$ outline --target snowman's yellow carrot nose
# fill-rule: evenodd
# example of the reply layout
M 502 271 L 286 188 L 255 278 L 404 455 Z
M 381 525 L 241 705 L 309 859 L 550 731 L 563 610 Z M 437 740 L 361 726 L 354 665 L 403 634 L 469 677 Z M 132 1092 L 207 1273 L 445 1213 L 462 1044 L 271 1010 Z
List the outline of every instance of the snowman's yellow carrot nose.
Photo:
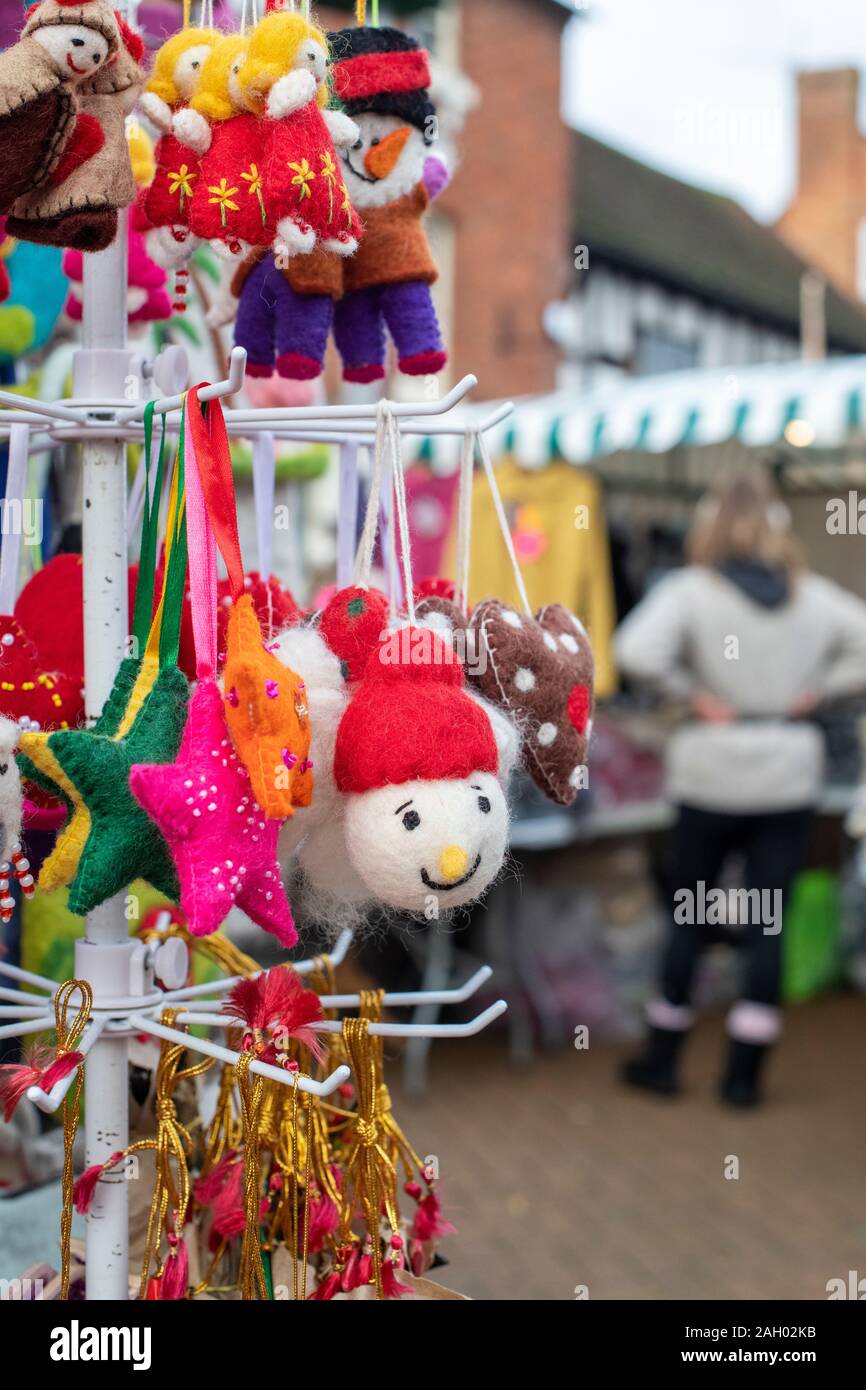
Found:
M 440 855 L 439 868 L 441 879 L 446 882 L 453 882 L 461 878 L 466 872 L 468 865 L 468 855 L 462 847 L 452 845 L 445 848 Z

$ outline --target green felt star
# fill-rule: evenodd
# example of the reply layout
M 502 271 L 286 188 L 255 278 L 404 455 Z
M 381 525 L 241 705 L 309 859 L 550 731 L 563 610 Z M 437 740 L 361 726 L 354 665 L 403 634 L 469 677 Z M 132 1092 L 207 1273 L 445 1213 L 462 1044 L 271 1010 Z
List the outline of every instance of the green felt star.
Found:
M 91 734 L 113 736 L 119 728 L 141 667 L 141 658 L 130 657 L 123 660 L 119 667 L 110 693 L 96 721 L 86 730 Z M 62 788 L 55 783 L 50 775 L 50 759 L 44 760 L 40 753 L 42 745 L 47 746 L 52 730 L 30 737 L 25 734 L 23 746 L 29 751 L 16 754 L 21 776 L 65 803 L 70 813 L 73 806 Z
M 118 740 L 86 730 L 59 732 L 51 736 L 52 752 L 69 780 L 75 785 L 90 815 L 90 830 L 70 889 L 69 909 L 82 915 L 123 889 L 136 878 L 142 878 L 174 901 L 180 892 L 170 852 L 160 832 L 130 793 L 129 770 L 134 763 L 173 763 L 178 752 L 186 716 L 189 693 L 186 677 L 173 665 L 161 670 L 127 736 Z

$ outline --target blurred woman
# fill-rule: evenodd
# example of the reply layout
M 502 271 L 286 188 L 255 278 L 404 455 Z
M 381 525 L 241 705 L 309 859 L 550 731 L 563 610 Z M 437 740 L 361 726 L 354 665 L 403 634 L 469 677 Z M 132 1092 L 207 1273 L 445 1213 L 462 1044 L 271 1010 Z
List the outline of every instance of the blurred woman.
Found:
M 730 939 L 712 891 L 731 852 L 743 855 L 746 912 L 737 913 L 743 962 L 739 998 L 728 1015 L 729 1053 L 721 1087 L 722 1098 L 737 1107 L 756 1104 L 761 1063 L 782 1030 L 779 1006 L 783 908 L 790 885 L 800 867 L 823 780 L 824 748 L 821 730 L 810 718 L 819 704 L 866 690 L 866 605 L 836 583 L 804 570 L 786 507 L 775 497 L 763 472 L 728 475 L 698 506 L 688 545 L 689 564 L 658 582 L 616 633 L 615 653 L 623 673 L 689 705 L 690 717 L 673 735 L 668 750 L 668 793 L 679 809 L 671 844 L 672 915 L 661 963 L 660 993 L 648 1008 L 650 1031 L 644 1051 L 625 1066 L 624 1077 L 630 1084 L 665 1095 L 677 1092 L 677 1060 L 694 1018 L 691 1000 L 697 966 L 707 944 Z

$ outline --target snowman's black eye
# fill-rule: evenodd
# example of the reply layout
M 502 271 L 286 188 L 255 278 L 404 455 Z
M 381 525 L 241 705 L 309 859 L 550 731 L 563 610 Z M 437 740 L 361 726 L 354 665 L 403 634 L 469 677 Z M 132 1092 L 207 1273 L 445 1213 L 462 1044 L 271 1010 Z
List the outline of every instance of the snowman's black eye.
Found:
M 483 813 L 489 813 L 491 809 L 491 804 L 489 799 L 485 796 L 479 796 L 478 803 L 479 810 Z
M 361 137 L 354 143 L 353 149 L 358 150 L 363 149 L 363 141 Z
M 371 147 L 378 146 L 381 142 L 379 137 L 374 137 L 371 141 Z
M 412 810 L 406 812 L 402 822 L 405 828 L 409 831 L 416 829 L 420 824 L 420 816 L 416 811 Z

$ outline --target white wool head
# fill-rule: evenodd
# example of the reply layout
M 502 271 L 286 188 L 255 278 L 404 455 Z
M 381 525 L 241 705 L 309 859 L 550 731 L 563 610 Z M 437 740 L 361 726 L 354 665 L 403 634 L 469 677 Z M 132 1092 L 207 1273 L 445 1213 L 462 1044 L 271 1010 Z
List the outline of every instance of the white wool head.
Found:
M 34 30 L 32 37 L 51 57 L 63 74 L 65 81 L 76 85 L 88 79 L 105 63 L 109 53 L 109 44 L 105 36 L 96 30 L 82 25 L 51 24 Z
M 19 771 L 15 758 L 15 753 L 22 730 L 18 724 L 8 718 L 0 717 L 0 859 L 8 859 L 13 843 L 20 838 L 22 811 L 22 791 Z
M 395 908 L 432 916 L 479 898 L 498 875 L 507 850 L 508 812 L 502 786 L 494 774 L 478 772 L 467 778 L 407 782 L 346 795 L 345 826 L 346 843 L 353 866 L 374 897 Z
M 425 160 L 429 151 L 422 132 L 415 126 L 394 116 L 362 111 L 352 117 L 359 128 L 359 136 L 354 145 L 342 152 L 346 182 L 352 201 L 359 209 L 384 206 L 411 192 L 422 179 Z

